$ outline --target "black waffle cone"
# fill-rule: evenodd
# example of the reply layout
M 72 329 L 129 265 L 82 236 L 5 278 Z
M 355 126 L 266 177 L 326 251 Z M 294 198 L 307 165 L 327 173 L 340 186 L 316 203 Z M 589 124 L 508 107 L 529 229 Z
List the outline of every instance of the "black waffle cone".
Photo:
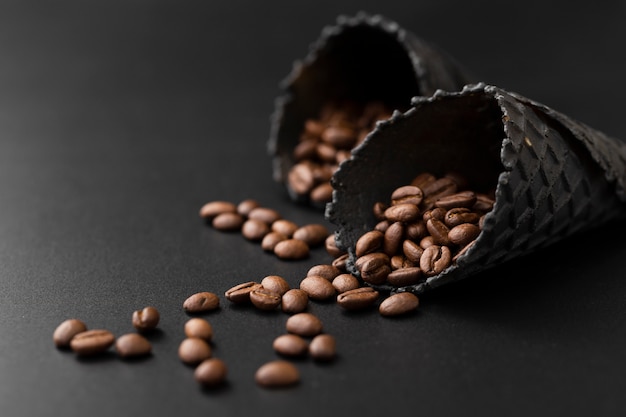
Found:
M 404 113 L 397 112 L 390 120 L 379 123 L 366 139 L 340 167 L 333 177 L 333 201 L 327 206 L 326 217 L 337 226 L 336 237 L 338 246 L 350 252 L 349 271 L 358 276 L 358 272 L 354 267 L 354 248 L 358 238 L 377 224 L 371 210 L 376 201 L 386 202 L 394 189 L 409 182 L 418 173 L 428 171 L 440 175 L 452 170 L 463 174 L 478 192 L 496 188 L 494 209 L 486 216 L 483 228 L 474 245 L 452 265 L 441 273 L 415 285 L 399 288 L 383 285 L 378 288 L 417 293 L 470 276 L 507 261 L 555 243 L 573 234 L 626 216 L 626 144 L 550 108 L 514 93 L 481 83 L 467 86 L 460 92 L 438 92 L 429 98 L 416 98 L 411 109 Z
M 310 45 L 309 53 L 303 60 L 294 62 L 293 69 L 281 84 L 282 95 L 275 100 L 275 108 L 271 117 L 270 136 L 268 142 L 268 151 L 272 159 L 274 180 L 285 185 L 293 201 L 309 204 L 308 197 L 296 194 L 288 186 L 287 175 L 294 162 L 293 153 L 308 118 L 317 118 L 323 105 L 330 100 L 382 101 L 393 109 L 408 110 L 412 98 L 416 96 L 431 96 L 436 90 L 457 91 L 472 80 L 456 61 L 433 45 L 424 41 L 394 22 L 382 16 L 361 12 L 353 16 L 338 16 L 335 25 L 325 27 L 317 41 Z

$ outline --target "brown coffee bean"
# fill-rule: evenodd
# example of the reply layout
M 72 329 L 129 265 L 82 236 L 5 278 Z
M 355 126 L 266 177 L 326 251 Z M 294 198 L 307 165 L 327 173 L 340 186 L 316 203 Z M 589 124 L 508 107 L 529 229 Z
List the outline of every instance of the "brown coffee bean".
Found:
M 477 238 L 480 233 L 479 227 L 473 224 L 468 223 L 464 223 L 454 227 L 449 231 L 448 236 L 450 242 L 461 247 L 466 245 L 472 241 Z
M 464 223 L 478 223 L 480 216 L 478 213 L 474 212 L 467 208 L 452 208 L 446 212 L 444 219 L 444 223 L 450 228 L 457 226 Z
M 248 215 L 248 219 L 252 219 L 259 220 L 269 225 L 270 225 L 276 221 L 281 219 L 281 214 L 276 210 L 270 208 L 264 207 L 256 207 L 250 211 Z
M 241 231 L 243 236 L 247 239 L 253 241 L 261 241 L 270 231 L 270 226 L 266 223 L 260 220 L 256 219 L 248 219 L 243 223 Z
M 450 245 L 450 241 L 448 236 L 449 228 L 442 222 L 434 218 L 430 218 L 426 223 L 427 228 L 435 243 L 439 245 Z
M 402 255 L 393 255 L 395 256 L 390 257 L 390 266 L 392 271 L 398 269 L 403 268 L 406 262 L 406 258 Z
M 202 339 L 208 342 L 212 341 L 213 335 L 213 329 L 211 324 L 206 320 L 202 318 L 191 318 L 185 323 L 184 328 L 184 332 L 186 337 L 190 338 L 194 337 Z
M 212 351 L 210 345 L 203 339 L 195 337 L 188 337 L 181 342 L 178 349 L 178 355 L 181 361 L 189 365 L 196 365 L 212 356 Z
M 298 239 L 289 239 L 279 242 L 275 245 L 274 250 L 275 255 L 281 259 L 288 260 L 296 260 L 303 259 L 308 257 L 310 252 L 309 246 L 303 241 Z
M 288 237 L 280 233 L 276 232 L 268 232 L 263 238 L 261 242 L 261 248 L 265 251 L 270 252 L 274 252 L 276 245 L 280 242 L 288 239 Z
M 309 298 L 317 301 L 327 300 L 335 296 L 336 291 L 331 282 L 325 278 L 321 276 L 306 276 L 300 283 L 300 289 L 306 292 Z
M 427 235 L 428 232 L 426 226 L 425 222 L 421 220 L 415 221 L 417 222 L 410 223 L 405 226 L 405 236 L 406 238 L 414 241 L 418 241 Z
M 419 217 L 420 212 L 418 206 L 411 204 L 402 203 L 392 206 L 385 210 L 385 218 L 391 222 L 399 222 L 408 223 L 416 221 Z
M 109 349 L 115 342 L 115 336 L 110 331 L 102 329 L 92 329 L 94 330 L 89 330 L 76 334 L 70 341 L 70 349 L 80 356 L 89 356 L 102 353 Z
M 311 341 L 309 345 L 309 353 L 311 357 L 315 360 L 320 361 L 329 361 L 333 360 L 336 356 L 336 342 L 335 338 L 331 335 L 327 334 L 321 334 L 314 337 Z
M 468 208 L 473 206 L 477 199 L 476 194 L 472 191 L 462 191 L 446 196 L 444 196 L 435 201 L 435 206 L 447 210 L 454 208 Z
M 140 310 L 134 311 L 132 317 L 132 324 L 137 330 L 141 332 L 146 331 L 150 331 L 157 327 L 160 319 L 160 314 L 158 310 L 154 307 L 149 306 Z
M 389 206 L 382 202 L 376 202 L 373 206 L 372 210 L 375 217 L 378 221 L 386 220 L 385 212 Z
M 404 225 L 400 222 L 393 222 L 384 233 L 383 242 L 383 252 L 391 257 L 399 251 L 401 247 L 404 236 Z
M 402 250 L 404 255 L 408 260 L 414 264 L 419 265 L 419 262 L 424 250 L 420 245 L 411 240 L 404 240 L 402 246 Z
M 455 182 L 449 178 L 442 177 L 438 179 L 434 182 L 422 188 L 424 195 L 424 199 L 422 205 L 425 210 L 431 209 L 434 205 L 437 200 L 448 195 L 454 194 L 457 190 L 457 186 Z
M 260 386 L 268 388 L 275 388 L 289 386 L 299 383 L 300 379 L 300 374 L 296 366 L 290 362 L 283 360 L 276 360 L 267 363 L 258 368 L 255 374 L 255 381 Z
M 290 333 L 305 337 L 310 337 L 315 336 L 321 333 L 323 329 L 323 325 L 320 319 L 316 316 L 310 313 L 303 312 L 292 315 L 288 318 L 286 324 L 286 330 Z
M 281 308 L 283 312 L 290 314 L 294 314 L 303 312 L 307 309 L 308 303 L 308 294 L 304 291 L 300 289 L 291 289 L 282 296 L 281 304 Z
M 256 200 L 252 199 L 247 199 L 242 201 L 237 205 L 236 212 L 242 216 L 247 218 L 250 212 L 251 211 L 255 208 L 259 207 L 260 205 Z
M 331 234 L 326 238 L 325 243 L 325 247 L 326 251 L 331 257 L 336 258 L 342 255 L 346 254 L 346 251 L 337 247 L 334 234 Z
M 387 220 L 382 220 L 375 225 L 374 230 L 383 233 L 385 233 L 391 223 Z
M 428 277 L 436 275 L 440 273 L 450 265 L 452 257 L 450 250 L 447 246 L 432 245 L 426 248 L 420 259 L 420 268 L 424 274 Z
M 384 238 L 384 233 L 375 229 L 364 234 L 357 240 L 355 248 L 355 253 L 358 258 L 366 254 L 379 251 L 382 249 Z
M 326 203 L 332 201 L 332 196 L 333 188 L 329 181 L 324 183 L 320 184 L 312 189 L 310 193 L 310 200 L 315 203 Z
M 236 213 L 237 207 L 233 203 L 225 201 L 213 201 L 207 203 L 202 206 L 199 212 L 200 217 L 210 220 L 221 214 L 226 213 Z
M 235 231 L 240 230 L 245 220 L 245 218 L 239 214 L 235 213 L 228 212 L 226 213 L 222 213 L 213 218 L 212 225 L 215 229 L 222 231 Z
M 419 305 L 419 300 L 417 296 L 409 292 L 402 292 L 391 295 L 380 304 L 379 309 L 380 314 L 387 317 L 403 315 L 416 310 Z
M 226 364 L 221 359 L 215 358 L 204 359 L 194 370 L 194 379 L 199 383 L 207 387 L 215 387 L 221 385 L 226 379 L 228 371 Z
M 294 334 L 284 334 L 277 337 L 273 342 L 273 349 L 278 353 L 284 356 L 302 356 L 306 354 L 308 350 L 308 342 L 302 337 L 298 335 Z
M 421 281 L 422 275 L 422 270 L 418 267 L 404 267 L 391 272 L 387 277 L 387 281 L 390 285 L 398 287 L 412 285 L 416 284 Z
M 446 209 L 440 207 L 436 207 L 425 211 L 422 216 L 422 220 L 425 222 L 433 218 L 442 221 L 444 220 L 446 212 Z
M 426 236 L 420 240 L 419 245 L 422 249 L 425 249 L 429 247 L 430 246 L 435 245 L 435 242 L 433 236 L 427 235 L 429 236 Z
M 249 281 L 235 286 L 231 288 L 225 292 L 225 297 L 230 301 L 236 303 L 244 303 L 250 301 L 250 292 L 260 287 L 261 284 L 253 281 Z
M 348 150 L 338 150 L 337 152 L 336 159 L 336 163 L 339 164 L 340 164 L 344 161 L 350 159 L 351 156 L 351 152 Z M 332 190 L 332 186 L 331 184 L 331 188 Z
M 435 182 L 437 178 L 432 174 L 427 172 L 420 174 L 413 179 L 410 184 L 414 186 L 416 186 L 423 190 L 426 186 Z
M 267 290 L 278 294 L 281 296 L 285 293 L 290 289 L 290 285 L 283 277 L 276 275 L 270 275 L 262 278 L 261 285 Z
M 151 343 L 143 336 L 137 333 L 129 333 L 119 337 L 115 342 L 115 349 L 118 355 L 123 358 L 139 357 L 148 355 L 151 353 L 152 349 Z
M 304 241 L 308 245 L 311 247 L 315 247 L 320 245 L 324 243 L 330 232 L 327 227 L 321 224 L 309 224 L 301 227 L 296 230 L 293 234 L 293 238 Z
M 337 304 L 344 309 L 352 311 L 365 309 L 374 305 L 378 299 L 379 295 L 378 291 L 371 287 L 362 287 L 356 289 L 350 290 L 342 293 L 337 296 Z
M 357 139 L 355 130 L 349 127 L 343 126 L 330 126 L 325 129 L 321 135 L 321 139 L 336 148 L 343 148 L 345 149 L 353 147 Z
M 199 313 L 211 311 L 217 309 L 219 306 L 219 299 L 217 295 L 211 292 L 199 292 L 192 295 L 185 300 L 183 304 L 183 308 L 186 312 L 191 313 Z
M 389 255 L 379 252 L 375 252 L 362 256 L 355 261 L 355 266 L 359 272 L 363 280 L 368 283 L 375 285 L 379 285 L 384 283 L 388 275 L 391 271 Z
M 309 165 L 304 163 L 298 163 L 291 168 L 288 174 L 288 178 L 287 182 L 290 189 L 295 193 L 299 195 L 306 195 L 313 189 L 315 182 L 313 171 Z
M 310 268 L 307 272 L 306 276 L 320 276 L 330 281 L 331 281 L 337 276 L 341 274 L 341 271 L 336 267 L 332 265 L 328 264 L 318 264 L 320 265 L 315 265 Z
M 423 198 L 423 193 L 421 189 L 416 186 L 409 185 L 400 187 L 393 191 L 391 197 L 391 204 L 394 205 L 406 203 L 411 204 L 418 206 L 422 202 Z
M 254 306 L 261 310 L 269 311 L 274 310 L 281 304 L 281 295 L 275 292 L 268 290 L 262 286 L 257 288 L 250 292 L 250 300 Z
M 495 203 L 495 200 L 486 194 L 480 193 L 476 193 L 476 201 L 472 208 L 474 210 L 480 212 L 487 212 L 492 210 Z
M 348 253 L 344 253 L 333 260 L 331 264 L 343 272 L 346 272 L 346 265 L 349 258 L 349 254 Z
M 332 280 L 332 284 L 336 291 L 336 292 L 340 294 L 350 290 L 352 290 L 360 287 L 360 283 L 358 279 L 354 276 L 348 273 L 344 273 L 337 276 Z
M 317 137 L 321 136 L 322 133 L 325 129 L 325 125 L 319 121 L 312 119 L 307 119 L 305 123 L 305 132 L 313 136 Z
M 86 324 L 82 321 L 78 319 L 69 319 L 62 322 L 55 330 L 53 334 L 53 342 L 57 348 L 68 348 L 73 337 L 80 333 L 85 332 L 87 328 Z
M 319 142 L 316 148 L 316 155 L 318 159 L 325 163 L 331 163 L 335 161 L 336 157 L 337 149 L 333 146 L 327 143 Z
M 272 231 L 280 233 L 288 238 L 292 237 L 294 232 L 298 229 L 298 225 L 291 221 L 283 219 L 279 219 L 272 223 L 271 228 Z

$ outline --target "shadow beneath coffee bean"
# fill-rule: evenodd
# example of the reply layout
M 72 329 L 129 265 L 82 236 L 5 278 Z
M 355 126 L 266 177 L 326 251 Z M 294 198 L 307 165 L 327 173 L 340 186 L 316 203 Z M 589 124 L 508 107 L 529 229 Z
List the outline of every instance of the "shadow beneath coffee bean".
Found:
M 207 395 L 211 395 L 224 394 L 233 390 L 232 386 L 229 381 L 224 381 L 216 386 L 212 386 L 200 385 L 200 391 Z
M 85 364 L 96 363 L 102 363 L 117 360 L 119 359 L 118 355 L 113 351 L 108 351 L 89 356 L 76 356 L 76 360 L 80 362 Z
M 132 364 L 143 363 L 153 359 L 153 357 L 154 357 L 152 353 L 144 355 L 132 357 L 120 358 L 120 360 L 126 364 Z
M 161 329 L 160 328 L 156 328 L 151 330 L 142 332 L 141 335 L 145 337 L 149 340 L 153 342 L 157 342 L 165 338 L 166 336 L 165 332 Z

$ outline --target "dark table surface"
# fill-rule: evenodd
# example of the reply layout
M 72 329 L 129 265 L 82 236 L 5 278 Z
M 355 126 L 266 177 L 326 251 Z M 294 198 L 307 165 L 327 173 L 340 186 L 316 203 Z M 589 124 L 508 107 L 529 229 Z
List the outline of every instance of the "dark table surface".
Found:
M 0 415 L 4 417 L 41 416 L 219 415 L 386 415 L 603 416 L 626 415 L 626 246 L 623 223 L 606 226 L 421 297 L 420 311 L 402 319 L 387 320 L 374 311 L 347 315 L 334 304 L 312 303 L 309 309 L 323 320 L 326 331 L 337 337 L 339 356 L 326 366 L 306 360 L 295 361 L 303 376 L 299 386 L 280 390 L 258 388 L 252 375 L 262 363 L 277 358 L 270 344 L 284 329 L 286 315 L 232 307 L 222 296 L 231 285 L 276 274 L 297 286 L 310 266 L 331 260 L 323 249 L 314 250 L 308 260 L 283 262 L 235 233 L 220 233 L 205 225 L 196 213 L 209 200 L 239 201 L 251 197 L 297 223 L 326 222 L 321 212 L 292 204 L 281 186 L 273 182 L 267 146 L 270 119 L 280 82 L 323 29 L 341 14 L 380 13 L 451 54 L 481 80 L 530 97 L 618 138 L 626 138 L 624 118 L 626 5 L 623 1 L 593 3 L 418 1 L 217 2 L 115 1 L 101 2 L 39 2 L 5 1 L 0 4 Z M 112 355 L 85 361 L 54 347 L 50 335 L 61 321 L 76 316 L 93 328 L 106 328 L 118 335 L 132 331 L 131 313 L 149 304 L 161 310 L 160 330 L 150 336 L 154 354 L 145 360 L 125 362 Z M 188 315 L 181 309 L 184 298 L 201 290 L 221 294 L 222 308 L 206 316 L 215 328 L 214 353 L 229 365 L 228 383 L 218 391 L 202 390 L 176 355 Z

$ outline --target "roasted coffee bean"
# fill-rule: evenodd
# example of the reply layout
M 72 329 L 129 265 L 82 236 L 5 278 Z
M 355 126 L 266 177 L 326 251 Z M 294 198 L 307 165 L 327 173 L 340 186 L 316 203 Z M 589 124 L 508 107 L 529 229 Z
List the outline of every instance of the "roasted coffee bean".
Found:
M 480 216 L 478 213 L 474 212 L 467 208 L 463 208 L 453 208 L 447 211 L 444 219 L 444 223 L 450 228 L 457 226 L 464 223 L 471 223 L 476 224 L 479 220 Z
M 276 275 L 270 275 L 262 278 L 261 285 L 267 290 L 278 294 L 281 296 L 287 292 L 290 288 L 289 284 L 283 277 Z
M 300 374 L 297 368 L 293 363 L 283 360 L 276 360 L 267 363 L 258 368 L 255 374 L 255 381 L 260 386 L 268 388 L 275 388 L 289 386 L 299 383 L 300 379 Z
M 311 357 L 315 360 L 320 361 L 329 361 L 333 360 L 336 356 L 336 342 L 335 338 L 331 335 L 327 334 L 321 334 L 314 337 L 311 341 L 309 345 L 309 353 Z
M 294 148 L 293 153 L 293 157 L 296 162 L 301 162 L 305 160 L 309 160 L 315 158 L 317 146 L 319 141 L 315 139 L 304 139 L 297 144 Z
M 336 292 L 340 294 L 350 290 L 352 290 L 360 287 L 360 283 L 358 279 L 351 274 L 343 273 L 338 275 L 332 280 L 332 284 L 336 291 Z
M 403 239 L 404 235 L 404 225 L 400 222 L 393 222 L 389 227 L 384 233 L 383 242 L 383 252 L 389 256 L 392 256 L 398 252 L 402 244 Z
M 406 203 L 411 204 L 418 206 L 422 202 L 423 198 L 423 193 L 421 189 L 416 186 L 409 185 L 400 187 L 393 191 L 391 198 L 391 204 L 394 205 Z
M 62 322 L 55 330 L 53 334 L 53 342 L 57 348 L 68 348 L 73 337 L 80 333 L 87 331 L 87 327 L 85 323 L 78 319 L 69 319 Z
M 453 194 L 457 191 L 457 186 L 455 182 L 450 178 L 443 177 L 431 182 L 424 186 L 420 187 L 422 190 L 425 197 L 432 199 L 433 202 L 442 197 Z
M 319 121 L 317 120 L 311 119 L 307 119 L 305 123 L 305 132 L 312 135 L 316 137 L 320 137 L 325 129 L 325 125 Z
M 348 253 L 344 253 L 333 260 L 331 264 L 343 272 L 346 272 L 346 264 L 349 258 L 349 254 Z
M 211 324 L 206 320 L 202 318 L 191 318 L 185 323 L 184 328 L 184 332 L 186 337 L 190 338 L 194 337 L 202 339 L 208 342 L 212 341 L 213 335 L 213 329 Z
M 420 268 L 424 274 L 428 277 L 436 275 L 440 273 L 450 265 L 452 257 L 450 250 L 447 246 L 432 245 L 426 248 L 420 259 Z
M 391 257 L 390 258 L 390 266 L 392 271 L 395 270 L 402 268 L 405 266 L 406 258 L 402 255 L 395 255 Z
M 351 152 L 347 150 L 338 150 L 336 156 L 336 160 L 335 160 L 337 164 L 341 164 L 343 161 L 348 160 L 351 156 Z M 329 182 L 328 184 L 332 191 L 332 186 Z
M 366 282 L 375 285 L 383 284 L 391 270 L 389 257 L 385 254 L 380 252 L 366 254 L 355 261 L 355 265 L 360 274 L 362 279 Z
M 431 184 L 435 182 L 437 178 L 432 174 L 427 172 L 420 174 L 413 179 L 410 184 L 414 186 L 416 186 L 423 190 L 430 184 Z
M 137 333 L 129 333 L 119 337 L 115 342 L 115 349 L 118 355 L 123 358 L 139 357 L 148 355 L 151 353 L 152 349 L 151 343 L 143 336 Z
M 355 253 L 358 258 L 366 254 L 379 251 L 382 249 L 384 238 L 384 233 L 377 230 L 373 230 L 365 233 L 357 240 L 355 248 Z
M 344 309 L 352 311 L 357 310 L 361 310 L 373 306 L 376 302 L 378 300 L 379 294 L 374 288 L 366 286 L 341 293 L 337 297 L 337 304 Z
M 387 281 L 390 285 L 398 287 L 405 286 L 414 285 L 420 282 L 422 275 L 422 270 L 418 267 L 404 267 L 391 272 L 387 277 Z
M 316 316 L 310 313 L 303 312 L 292 315 L 288 318 L 286 324 L 286 330 L 290 333 L 305 337 L 310 337 L 315 336 L 321 333 L 323 329 L 323 325 L 320 319 Z
M 454 227 L 449 231 L 448 235 L 449 241 L 453 244 L 463 247 L 472 241 L 477 238 L 480 233 L 479 227 L 473 224 L 468 223 L 464 223 Z
M 279 219 L 281 220 L 277 220 L 271 224 L 271 230 L 280 233 L 288 238 L 292 237 L 294 232 L 298 229 L 298 225 L 291 221 L 283 219 Z
M 241 231 L 243 236 L 247 239 L 253 241 L 261 241 L 270 231 L 270 226 L 266 223 L 260 220 L 256 219 L 248 219 L 243 223 Z
M 494 199 L 487 195 L 482 193 L 476 193 L 476 201 L 472 208 L 473 210 L 481 212 L 487 212 L 492 210 L 495 203 Z
M 250 212 L 251 211 L 256 208 L 261 206 L 260 205 L 256 200 L 252 199 L 247 199 L 242 201 L 238 204 L 236 209 L 237 213 L 247 218 Z
M 320 276 L 330 281 L 331 281 L 342 272 L 338 268 L 332 265 L 328 264 L 318 264 L 320 265 L 315 265 L 310 268 L 307 272 L 306 276 Z
M 315 185 L 315 180 L 313 171 L 309 165 L 304 163 L 298 163 L 291 168 L 288 174 L 288 184 L 290 189 L 295 193 L 299 195 L 307 195 L 312 190 Z
M 450 245 L 450 241 L 448 235 L 449 229 L 444 223 L 439 220 L 435 218 L 430 218 L 426 223 L 427 228 L 435 243 L 439 245 Z
M 374 230 L 377 231 L 384 233 L 387 230 L 391 223 L 387 220 L 382 220 L 375 225 Z
M 373 207 L 373 213 L 376 219 L 380 221 L 385 220 L 386 220 L 385 212 L 389 206 L 382 202 L 376 202 Z
M 226 213 L 222 213 L 213 218 L 212 222 L 212 226 L 216 229 L 222 231 L 235 231 L 240 230 L 245 220 L 245 218 L 239 214 L 235 213 L 228 212 Z
M 186 312 L 191 313 L 199 313 L 211 311 L 217 309 L 219 306 L 219 299 L 217 295 L 211 292 L 199 292 L 192 295 L 185 300 L 183 304 L 183 308 Z
M 399 222 L 408 223 L 413 222 L 419 218 L 420 211 L 417 205 L 403 203 L 392 206 L 385 210 L 385 218 L 391 222 Z
M 401 292 L 392 295 L 387 298 L 380 304 L 379 309 L 380 314 L 386 317 L 403 315 L 416 310 L 419 305 L 419 298 L 411 292 Z
M 270 232 L 264 236 L 261 242 L 261 248 L 265 251 L 270 252 L 274 252 L 276 245 L 280 242 L 288 239 L 288 237 L 278 232 Z
M 80 356 L 89 356 L 102 353 L 109 349 L 115 342 L 115 336 L 110 331 L 102 329 L 92 329 L 94 330 L 89 330 L 76 334 L 70 341 L 70 349 Z
M 427 235 L 428 231 L 425 222 L 421 220 L 415 221 L 417 222 L 410 223 L 405 226 L 405 237 L 414 241 L 418 241 Z
M 226 379 L 228 371 L 226 364 L 221 359 L 215 358 L 204 359 L 194 370 L 194 379 L 199 383 L 207 387 L 215 387 L 221 385 Z
M 425 249 L 429 247 L 430 246 L 435 245 L 435 242 L 433 236 L 427 235 L 429 236 L 426 236 L 420 240 L 419 245 L 422 249 Z
M 316 155 L 318 159 L 325 163 L 331 163 L 335 161 L 336 157 L 336 152 L 337 152 L 336 148 L 329 144 L 320 142 L 316 148 Z
M 244 303 L 250 301 L 250 292 L 260 287 L 261 284 L 253 281 L 249 281 L 235 286 L 231 288 L 225 292 L 225 297 L 230 301 L 236 303 Z
M 319 300 L 317 301 L 327 300 L 335 296 L 335 289 L 332 284 L 329 280 L 321 276 L 306 276 L 300 283 L 300 289 L 306 292 L 309 298 L 313 300 Z
M 438 220 L 443 221 L 445 217 L 446 211 L 446 209 L 438 207 L 436 207 L 425 211 L 422 216 L 422 221 L 426 222 L 431 219 L 434 218 Z
M 290 314 L 295 314 L 303 312 L 307 309 L 308 305 L 308 294 L 304 290 L 298 289 L 291 289 L 282 296 L 281 303 L 281 308 L 283 312 Z
M 455 263 L 457 262 L 458 258 L 464 255 L 476 242 L 476 240 L 474 240 L 466 245 L 459 251 L 457 253 L 452 259 L 452 262 Z
M 293 238 L 304 241 L 310 247 L 315 247 L 320 245 L 324 243 L 330 232 L 327 227 L 321 224 L 309 224 L 301 227 L 296 230 L 293 234 Z
M 349 127 L 343 126 L 330 126 L 325 129 L 321 135 L 321 139 L 336 148 L 343 148 L 345 149 L 353 147 L 355 144 L 357 139 L 357 135 L 355 130 Z
M 420 259 L 423 253 L 424 249 L 418 244 L 411 240 L 404 240 L 402 245 L 402 249 L 403 253 L 407 260 L 408 260 L 414 264 L 419 265 Z
M 292 238 L 279 242 L 275 245 L 274 250 L 275 255 L 281 259 L 288 260 L 296 260 L 303 259 L 308 257 L 310 253 L 309 245 L 301 240 Z
M 149 306 L 140 310 L 134 311 L 132 317 L 132 325 L 139 331 L 148 331 L 152 330 L 157 327 L 160 319 L 160 314 L 158 310 L 154 307 Z
M 281 295 L 273 291 L 268 290 L 262 286 L 257 288 L 250 292 L 250 300 L 254 306 L 261 310 L 269 311 L 274 310 L 281 304 Z
M 273 209 L 265 207 L 256 207 L 249 212 L 248 217 L 250 219 L 254 219 L 259 220 L 269 225 L 270 225 L 276 221 L 281 219 L 281 214 L 277 211 Z
M 324 182 L 329 181 L 332 177 L 335 167 L 330 164 L 325 164 L 321 165 L 316 165 L 313 170 L 314 176 L 316 182 Z M 334 159 L 334 155 L 329 155 L 329 162 Z
M 452 172 L 448 172 L 443 176 L 452 180 L 457 186 L 457 190 L 462 190 L 467 188 L 469 184 L 467 178 L 463 175 L 457 172 L 456 172 L 450 171 Z
M 476 195 L 473 191 L 462 191 L 450 195 L 441 197 L 434 203 L 436 207 L 446 209 L 444 210 L 449 210 L 453 208 L 467 208 L 472 207 L 475 203 L 477 198 Z
M 200 217 L 205 218 L 210 220 L 221 214 L 226 213 L 237 213 L 237 207 L 233 203 L 225 201 L 213 201 L 207 203 L 202 206 L 199 212 Z
M 308 350 L 308 342 L 302 337 L 298 335 L 294 334 L 284 334 L 277 337 L 273 342 L 273 349 L 278 353 L 284 356 L 302 356 L 306 354 Z
M 325 243 L 325 247 L 326 251 L 331 257 L 336 258 L 342 255 L 346 254 L 346 251 L 339 248 L 338 249 L 335 239 L 335 235 L 331 234 L 326 238 Z
M 196 365 L 212 356 L 212 351 L 210 345 L 203 339 L 195 337 L 188 337 L 181 342 L 178 349 L 178 355 L 181 361 L 189 365 Z

